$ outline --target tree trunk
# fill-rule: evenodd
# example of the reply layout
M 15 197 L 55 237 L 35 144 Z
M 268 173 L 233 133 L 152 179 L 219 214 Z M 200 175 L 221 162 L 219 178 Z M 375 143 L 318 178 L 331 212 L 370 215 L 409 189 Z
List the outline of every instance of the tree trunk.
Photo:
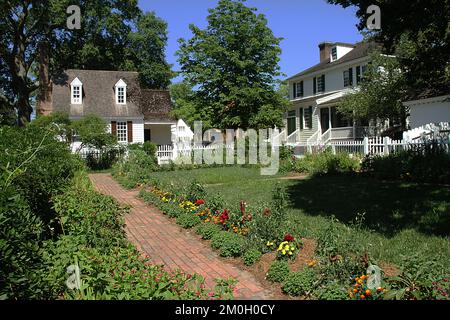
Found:
M 47 115 L 51 113 L 52 109 L 52 85 L 50 81 L 49 71 L 50 57 L 50 53 L 49 42 L 44 41 L 39 44 L 39 101 L 37 107 L 36 113 L 39 115 Z

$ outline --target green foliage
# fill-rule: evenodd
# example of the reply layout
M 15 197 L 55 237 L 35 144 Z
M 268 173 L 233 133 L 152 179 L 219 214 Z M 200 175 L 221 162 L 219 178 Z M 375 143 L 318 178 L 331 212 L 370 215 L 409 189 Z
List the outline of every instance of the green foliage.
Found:
M 433 259 L 430 259 L 421 254 L 414 254 L 404 256 L 401 263 L 402 273 L 398 276 L 387 279 L 390 289 L 386 294 L 384 298 L 389 300 L 393 299 L 400 300 L 427 300 L 439 298 L 449 299 L 448 294 L 448 284 L 447 285 L 447 291 L 441 286 L 445 286 L 450 274 L 449 270 L 447 270 L 437 261 Z M 443 297 L 441 297 L 442 293 L 446 293 L 447 295 L 443 294 Z M 436 288 L 440 288 L 440 290 L 436 290 Z
M 70 188 L 64 194 L 54 197 L 53 201 L 55 210 L 62 226 L 63 232 L 78 238 L 79 242 L 87 246 L 96 248 L 100 250 L 107 248 L 124 245 L 125 241 L 124 223 L 124 219 L 127 209 L 120 206 L 113 198 L 105 196 L 90 189 L 84 190 L 76 186 Z
M 290 274 L 289 265 L 287 261 L 281 260 L 275 260 L 270 266 L 267 274 L 266 277 L 269 281 L 281 283 L 285 281 L 289 275 Z
M 24 198 L 12 187 L 3 188 L 6 176 L 2 170 L 0 182 L 2 189 L 0 193 L 0 255 L 2 262 L 0 265 L 0 299 L 26 298 L 34 295 L 33 277 L 35 270 L 35 265 L 40 263 L 39 249 L 39 245 L 43 238 L 44 233 L 44 225 L 41 219 L 33 213 Z
M 136 31 L 128 33 L 130 45 L 127 49 L 127 66 L 129 70 L 135 71 L 139 71 L 139 76 L 141 84 L 146 88 L 161 89 L 167 88 L 170 83 L 170 79 L 175 75 L 171 70 L 171 66 L 166 62 L 165 49 L 168 40 L 167 29 L 168 27 L 167 22 L 156 16 L 154 12 L 141 13 L 135 20 L 136 26 Z
M 255 248 L 251 248 L 244 253 L 243 258 L 244 263 L 247 267 L 248 266 L 252 265 L 261 259 L 262 254 L 260 250 Z
M 368 35 L 372 39 L 382 44 L 388 53 L 395 54 L 399 59 L 401 70 L 405 78 L 410 91 L 416 94 L 427 92 L 432 95 L 445 94 L 449 92 L 450 84 L 450 69 L 444 66 L 449 66 L 449 55 L 450 45 L 448 28 L 448 14 L 441 14 L 450 10 L 450 3 L 446 1 L 432 0 L 434 1 L 420 0 L 409 1 L 405 0 L 389 0 L 377 3 L 380 7 L 382 18 L 382 28 L 378 30 L 371 30 Z M 337 4 L 344 7 L 356 5 L 356 15 L 359 20 L 358 29 L 362 30 L 366 29 L 367 15 L 366 11 L 369 4 L 366 0 L 328 0 L 329 3 Z
M 345 96 L 338 104 L 338 111 L 350 119 L 354 118 L 358 120 L 377 120 L 381 121 L 388 120 L 395 121 L 392 123 L 402 124 L 405 130 L 406 111 L 405 107 L 401 102 L 407 100 L 404 75 L 401 71 L 399 59 L 392 57 L 388 57 L 380 54 L 380 52 L 375 52 L 371 57 L 371 65 L 368 66 L 364 75 L 364 79 L 360 85 L 360 90 Z
M 261 14 L 255 14 L 256 9 L 246 7 L 242 0 L 220 0 L 216 8 L 209 9 L 208 26 L 203 30 L 193 25 L 189 26 L 194 37 L 188 40 L 181 39 L 178 54 L 182 72 L 191 87 L 198 87 L 193 97 L 185 107 L 205 121 L 204 126 L 210 126 L 220 128 L 266 128 L 281 124 L 283 108 L 288 102 L 274 88 L 276 77 L 280 75 L 279 58 L 281 51 L 279 47 L 280 38 L 276 38 L 268 27 L 266 18 Z
M 178 215 L 177 220 L 177 224 L 186 229 L 190 229 L 201 223 L 201 219 L 197 216 L 196 215 L 191 213 L 192 212 L 182 212 L 184 213 Z
M 416 150 L 411 150 L 393 153 L 387 156 L 382 156 L 366 157 L 363 162 L 362 167 L 365 171 L 380 179 L 397 180 L 437 183 L 450 184 L 450 157 L 445 149 L 440 146 L 437 142 L 431 142 L 424 145 Z
M 4 151 L 0 154 L 0 165 L 1 169 L 6 171 L 7 176 L 6 185 L 13 183 L 16 188 L 25 199 L 33 212 L 39 215 L 45 224 L 50 223 L 54 218 L 54 214 L 51 208 L 51 197 L 61 192 L 64 187 L 73 177 L 75 172 L 79 170 L 83 167 L 81 160 L 72 154 L 65 143 L 57 141 L 56 132 L 46 129 L 30 126 L 23 129 L 19 129 L 7 127 L 0 127 L 0 149 Z
M 17 1 L 7 0 L 0 3 L 0 21 L 11 21 L 0 26 L 2 37 L 0 44 L 0 82 L 7 100 L 7 105 L 14 105 L 18 110 L 18 114 L 21 126 L 30 121 L 32 110 L 30 103 L 32 97 L 37 96 L 36 74 L 40 61 L 39 46 L 43 45 L 50 49 L 51 58 L 45 67 L 55 73 L 48 76 L 56 76 L 60 70 L 73 69 L 108 70 L 121 70 L 140 71 L 143 86 L 154 88 L 166 88 L 173 75 L 165 59 L 164 51 L 167 41 L 167 24 L 152 13 L 143 13 L 134 0 L 124 2 L 100 0 L 82 1 L 53 0 L 36 2 L 31 5 Z M 83 32 L 70 30 L 66 27 L 67 9 L 70 4 L 79 5 L 82 14 L 81 23 Z M 47 83 L 50 79 L 39 79 L 40 82 Z M 15 60 L 14 64 L 6 63 Z
M 128 157 L 117 163 L 113 168 L 113 175 L 124 187 L 129 188 L 133 188 L 140 184 L 144 184 L 148 182 L 153 171 L 157 170 L 158 166 L 156 162 L 156 157 L 148 155 L 145 151 L 139 148 L 133 147 L 129 152 Z
M 313 290 L 313 296 L 319 300 L 346 300 L 348 299 L 348 295 L 346 290 L 346 286 L 343 285 L 338 282 L 334 281 L 331 281 Z
M 316 274 L 314 270 L 310 268 L 306 268 L 301 271 L 290 273 L 287 277 L 283 284 L 282 288 L 283 292 L 292 296 L 306 295 L 310 295 L 314 287 L 316 280 Z
M 317 154 L 308 154 L 303 158 L 297 160 L 294 164 L 294 170 L 298 172 L 305 173 L 312 175 L 321 175 L 328 174 L 347 173 L 354 172 L 359 169 L 360 166 L 358 157 L 351 157 L 345 153 L 338 153 L 334 155 L 330 149 L 325 151 Z
M 89 114 L 78 120 L 73 121 L 73 128 L 76 134 L 79 138 L 81 142 L 79 149 L 86 147 L 98 149 L 101 149 L 107 146 L 111 146 L 116 142 L 116 138 L 112 134 L 108 132 L 108 126 L 106 122 L 101 118 L 97 115 Z
M 203 223 L 199 225 L 196 231 L 197 233 L 198 234 L 202 236 L 202 239 L 206 240 L 210 240 L 215 234 L 219 233 L 222 229 L 221 227 L 215 224 L 211 223 Z
M 240 256 L 243 252 L 245 245 L 245 237 L 226 231 L 221 231 L 221 232 L 214 234 L 212 238 L 211 246 L 215 249 L 219 249 L 221 257 L 235 257 Z
M 43 286 L 49 291 L 44 293 L 46 298 L 56 298 L 61 296 L 65 299 L 90 300 L 133 300 L 150 299 L 154 300 L 171 299 L 208 299 L 207 290 L 200 288 L 204 281 L 200 276 L 196 275 L 191 276 L 180 272 L 168 273 L 160 266 L 151 265 L 133 246 L 112 247 L 107 253 L 101 253 L 97 249 L 84 246 L 78 243 L 78 238 L 73 236 L 64 236 L 56 242 L 46 245 L 45 261 L 46 269 L 43 270 Z M 79 266 L 80 270 L 82 286 L 80 290 L 74 290 L 68 289 L 65 283 L 67 279 L 66 267 L 75 264 Z

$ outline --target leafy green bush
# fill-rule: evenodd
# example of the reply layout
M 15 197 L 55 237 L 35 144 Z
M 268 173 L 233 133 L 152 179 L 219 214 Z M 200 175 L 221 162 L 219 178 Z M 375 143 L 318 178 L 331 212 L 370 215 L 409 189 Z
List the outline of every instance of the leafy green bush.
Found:
M 362 165 L 363 170 L 371 174 L 378 179 L 397 180 L 437 183 L 450 183 L 450 155 L 438 144 L 435 142 L 424 146 L 418 150 L 411 150 L 394 153 L 387 156 L 369 156 L 364 159 Z
M 59 217 L 62 227 L 65 232 L 82 239 L 82 243 L 100 250 L 114 246 L 122 246 L 125 242 L 124 221 L 123 216 L 127 213 L 127 209 L 119 205 L 113 198 L 103 195 L 92 190 L 83 190 L 79 188 L 72 187 L 65 193 L 54 198 L 54 207 Z
M 225 231 L 221 231 L 221 232 L 214 234 L 212 238 L 211 246 L 215 249 L 220 249 L 220 255 L 224 257 L 236 257 L 242 254 L 245 247 L 245 239 L 243 236 L 229 232 Z
M 59 194 L 70 181 L 78 170 L 84 168 L 81 159 L 72 154 L 66 144 L 57 140 L 57 132 L 46 128 L 41 128 L 34 126 L 29 126 L 22 129 L 16 128 L 4 127 L 0 127 L 0 167 L 9 175 L 14 178 L 13 183 L 15 187 L 25 199 L 33 212 L 41 218 L 45 224 L 50 224 L 54 219 L 54 212 L 52 209 L 51 198 L 55 195 Z
M 132 188 L 139 184 L 143 184 L 147 183 L 150 179 L 151 173 L 157 170 L 158 166 L 156 162 L 154 157 L 149 156 L 145 151 L 139 149 L 135 150 L 130 150 L 127 158 L 116 164 L 113 168 L 113 175 L 124 187 L 128 188 Z
M 0 256 L 1 260 L 0 267 L 0 299 L 24 298 L 33 297 L 35 293 L 33 277 L 36 267 L 40 265 L 40 243 L 44 237 L 44 225 L 41 219 L 31 211 L 26 201 L 14 188 L 10 187 L 3 188 L 5 181 L 3 174 L 0 183 L 2 190 L 0 193 Z
M 285 281 L 289 275 L 290 272 L 288 262 L 283 260 L 276 260 L 270 266 L 266 277 L 269 281 L 281 283 Z
M 42 279 L 43 297 L 49 298 L 80 299 L 134 300 L 149 299 L 159 300 L 164 299 L 209 299 L 208 291 L 203 288 L 204 279 L 197 275 L 189 275 L 179 272 L 168 274 L 162 267 L 149 264 L 133 246 L 112 247 L 107 253 L 102 253 L 94 248 L 87 247 L 79 243 L 79 238 L 74 236 L 64 236 L 56 242 L 49 242 L 45 249 L 45 263 L 46 267 L 42 272 Z M 82 286 L 80 290 L 67 289 L 66 282 L 68 275 L 65 268 L 70 265 L 78 265 L 80 269 L 81 281 Z M 223 291 L 223 283 L 216 291 Z
M 345 286 L 335 281 L 334 281 L 323 284 L 319 287 L 313 291 L 314 296 L 319 300 L 347 300 L 348 298 L 348 294 Z
M 307 295 L 311 293 L 314 288 L 314 286 L 316 279 L 316 274 L 314 270 L 310 268 L 306 268 L 301 271 L 290 273 L 285 280 L 282 287 L 283 292 L 292 296 Z
M 245 265 L 248 266 L 252 265 L 258 261 L 259 261 L 262 255 L 261 251 L 255 248 L 253 248 L 246 251 L 243 256 L 243 260 Z
M 359 158 L 355 157 L 351 157 L 345 153 L 338 153 L 334 155 L 331 150 L 327 150 L 317 154 L 308 154 L 303 158 L 297 160 L 294 164 L 294 170 L 298 172 L 311 174 L 312 175 L 321 175 L 328 174 L 345 173 L 357 171 L 360 167 Z
M 212 239 L 213 236 L 221 231 L 222 229 L 221 227 L 215 224 L 211 223 L 203 223 L 199 225 L 197 229 L 197 234 L 201 235 L 203 240 L 208 240 Z
M 289 197 L 285 189 L 278 182 L 272 191 L 272 201 L 270 205 L 271 209 L 266 208 L 257 210 L 253 217 L 253 226 L 252 231 L 257 237 L 261 244 L 266 247 L 266 241 L 272 241 L 277 239 L 281 240 L 284 236 L 284 232 L 283 227 L 285 223 L 286 219 Z
M 189 213 L 181 213 L 177 218 L 177 224 L 186 229 L 190 229 L 197 225 L 201 223 L 201 219 L 197 216 L 195 214 Z

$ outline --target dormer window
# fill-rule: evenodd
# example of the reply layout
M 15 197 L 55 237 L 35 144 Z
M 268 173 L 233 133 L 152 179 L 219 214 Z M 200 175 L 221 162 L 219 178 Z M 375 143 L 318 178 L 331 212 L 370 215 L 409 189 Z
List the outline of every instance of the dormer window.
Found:
M 115 84 L 115 92 L 116 104 L 126 104 L 126 88 L 127 86 L 125 82 L 121 79 Z
M 337 48 L 336 46 L 332 48 L 331 53 L 331 61 L 333 61 L 337 60 Z
M 82 82 L 77 78 L 76 78 L 71 82 L 70 87 L 71 85 L 71 104 L 82 104 Z

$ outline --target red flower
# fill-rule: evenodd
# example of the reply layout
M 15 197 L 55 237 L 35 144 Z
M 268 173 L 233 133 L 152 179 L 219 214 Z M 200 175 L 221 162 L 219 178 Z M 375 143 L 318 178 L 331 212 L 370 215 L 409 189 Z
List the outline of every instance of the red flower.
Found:
M 200 199 L 196 200 L 195 204 L 197 205 L 201 205 L 205 204 L 205 201 L 203 199 Z
M 229 221 L 229 214 L 228 210 L 225 209 L 221 215 L 220 218 L 222 224 L 224 224 L 228 219 Z
M 286 234 L 284 238 L 284 241 L 286 241 L 290 242 L 295 240 L 295 238 L 290 234 Z

